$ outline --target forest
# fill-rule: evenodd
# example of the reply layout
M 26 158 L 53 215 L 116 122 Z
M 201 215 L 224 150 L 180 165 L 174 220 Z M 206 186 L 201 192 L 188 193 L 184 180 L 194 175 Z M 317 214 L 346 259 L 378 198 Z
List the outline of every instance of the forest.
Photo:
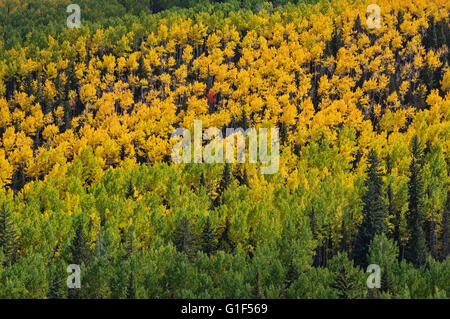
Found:
M 289 1 L 233 0 L 216 1 L 150 0 L 76 0 L 81 10 L 81 28 L 66 27 L 68 0 L 0 0 L 0 298 L 72 299 L 135 298 L 407 299 L 450 298 L 450 2 L 443 0 L 297 0 Z M 279 128 L 279 170 L 274 174 L 260 174 L 261 163 L 173 163 L 171 131 L 180 127 L 192 130 L 197 119 L 206 127 L 231 128 Z M 367 265 L 378 264 L 381 270 L 381 288 L 367 287 Z M 380 28 L 369 28 L 367 6 L 375 1 L 381 10 Z M 69 288 L 67 266 L 74 264 L 81 266 L 81 288 Z

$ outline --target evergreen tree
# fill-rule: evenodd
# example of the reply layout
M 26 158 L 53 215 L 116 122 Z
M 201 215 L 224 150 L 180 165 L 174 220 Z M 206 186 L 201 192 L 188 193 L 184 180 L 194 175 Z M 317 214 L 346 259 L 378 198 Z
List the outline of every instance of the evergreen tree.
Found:
M 124 145 L 121 145 L 120 152 L 120 158 L 122 162 L 124 160 L 126 156 L 126 152 L 125 147 Z
M 367 178 L 365 182 L 366 191 L 362 198 L 363 202 L 363 220 L 358 230 L 354 243 L 353 258 L 356 264 L 361 266 L 366 264 L 366 257 L 370 243 L 376 234 L 384 233 L 387 229 L 385 218 L 385 206 L 382 189 L 383 185 L 382 174 L 378 157 L 375 151 L 371 149 L 368 159 Z
M 386 157 L 386 174 L 389 175 L 390 175 L 392 171 L 393 163 L 393 162 L 392 158 L 389 153 Z
M 224 169 L 221 181 L 220 180 L 219 188 L 222 194 L 225 190 L 226 190 L 231 183 L 232 177 L 231 168 L 231 164 L 229 163 L 225 163 Z
M 340 247 L 341 251 L 347 251 L 348 249 L 348 244 L 347 246 L 348 240 L 348 234 L 346 228 L 345 218 L 346 217 L 342 216 L 341 229 L 342 236 L 340 242 Z
M 288 133 L 287 129 L 286 124 L 282 123 L 279 123 L 279 125 L 280 141 L 282 145 L 286 145 L 288 141 Z
M 325 50 L 327 56 L 332 56 L 336 57 L 339 50 L 344 44 L 341 37 L 342 31 L 337 29 L 339 28 L 336 26 L 334 26 L 333 32 L 331 40 L 327 42 Z
M 242 184 L 247 186 L 247 188 L 250 188 L 249 183 L 248 175 L 246 167 L 244 167 L 243 178 L 242 178 L 243 180 Z
M 428 49 L 433 48 L 431 49 L 436 49 L 439 47 L 438 42 L 437 34 L 436 25 L 434 18 L 435 17 L 431 15 L 430 17 L 429 26 L 425 35 L 424 40 L 425 47 Z
M 127 285 L 126 299 L 136 299 L 136 290 L 134 281 L 134 277 L 133 272 L 131 272 L 129 278 L 128 287 Z
M 399 243 L 400 239 L 400 214 L 395 207 L 394 200 L 394 196 L 391 183 L 387 184 L 387 204 L 388 202 L 387 210 L 387 214 L 389 218 L 392 222 L 394 226 L 392 233 L 391 231 L 391 236 L 395 242 Z M 393 162 L 392 158 L 389 153 L 386 158 L 386 174 L 389 175 L 392 173 Z
M 450 191 L 448 191 L 447 196 L 446 206 L 444 209 L 442 221 L 442 230 L 443 228 L 442 237 L 442 254 L 441 259 L 443 260 L 450 256 L 450 203 Z
M 224 170 L 222 176 L 222 178 L 219 184 L 217 197 L 214 200 L 214 206 L 216 207 L 220 205 L 221 197 L 224 192 L 228 187 L 231 183 L 232 178 L 231 165 L 230 163 L 225 163 Z
M 125 249 L 126 253 L 125 254 L 125 258 L 127 259 L 131 257 L 135 250 L 135 236 L 134 227 L 135 226 L 131 225 L 128 230 L 126 238 Z
M 202 251 L 208 255 L 209 256 L 215 252 L 217 247 L 217 245 L 215 235 L 211 225 L 209 216 L 208 216 L 204 227 L 202 231 L 201 237 Z
M 62 279 L 58 277 L 56 273 L 52 272 L 51 273 L 51 281 L 49 289 L 47 293 L 47 298 L 50 299 L 60 299 L 64 297 L 62 293 L 63 284 Z
M 395 277 L 394 271 L 398 264 L 397 263 L 399 253 L 399 249 L 395 242 L 387 238 L 385 234 L 376 235 L 370 245 L 368 257 L 368 262 L 371 264 L 375 264 L 380 266 L 381 270 L 381 290 L 394 294 L 395 292 Z
M 71 251 L 72 257 L 71 263 L 76 264 L 81 266 L 82 264 L 89 265 L 91 258 L 91 253 L 87 238 L 85 234 L 82 219 L 79 219 L 75 235 L 72 241 L 71 247 Z
M 423 229 L 424 209 L 423 203 L 424 191 L 424 184 L 421 169 L 422 171 L 423 159 L 423 149 L 416 134 L 412 139 L 411 143 L 412 159 L 409 169 L 410 177 L 408 184 L 408 193 L 409 197 L 407 221 L 410 232 L 410 237 L 407 244 L 406 251 L 406 257 L 407 261 L 411 262 L 416 266 L 423 265 L 426 261 L 426 245 L 425 234 Z
M 14 224 L 11 218 L 11 214 L 9 209 L 7 208 L 5 203 L 3 203 L 0 214 L 0 249 L 2 250 L 7 263 L 12 263 L 16 260 L 17 256 L 17 239 Z
M 241 127 L 243 130 L 247 130 L 249 127 L 247 115 L 244 108 L 242 108 L 241 126 Z
M 100 230 L 99 231 L 97 238 L 96 245 L 96 256 L 97 258 L 102 257 L 108 258 L 108 253 L 105 241 L 103 236 L 102 229 L 101 225 L 99 225 Z
M 191 259 L 193 258 L 196 252 L 197 248 L 195 235 L 192 229 L 191 223 L 185 214 L 181 219 L 177 227 L 174 232 L 173 237 L 173 242 L 178 251 L 185 253 Z
M 401 29 L 400 27 L 401 25 L 404 21 L 403 12 L 399 10 L 397 14 L 397 31 L 400 31 Z
M 130 198 L 134 200 L 135 198 L 135 191 L 134 186 L 132 180 L 133 179 L 130 179 L 126 195 L 126 198 Z
M 136 72 L 136 74 L 139 78 L 143 79 L 147 79 L 148 77 L 148 72 L 145 66 L 144 57 L 144 53 L 140 54 L 138 61 L 138 68 Z
M 359 33 L 363 32 L 364 31 L 362 27 L 360 15 L 358 14 L 353 27 L 353 31 Z
M 255 299 L 262 299 L 264 298 L 264 294 L 261 287 L 259 272 L 257 271 L 256 270 L 255 283 L 252 289 L 252 298 Z
M 206 187 L 205 176 L 204 178 L 204 174 L 202 171 L 200 178 L 200 187 Z
M 219 240 L 219 249 L 222 250 L 227 253 L 231 252 L 234 248 L 234 246 L 230 238 L 230 231 L 231 225 L 229 217 L 227 217 L 225 223 L 224 229 Z
M 249 234 L 248 242 L 249 250 L 248 255 L 249 253 L 250 258 L 253 258 L 255 249 L 257 245 L 256 242 L 254 233 L 253 228 L 254 227 L 250 227 Z
M 241 173 L 234 176 L 238 181 L 240 186 L 244 185 L 248 187 L 246 188 L 249 188 L 249 181 L 246 167 L 244 165 L 244 169 L 240 172 Z
M 330 269 L 332 272 L 332 281 L 329 287 L 336 289 L 338 297 L 342 299 L 347 299 L 362 298 L 362 289 L 363 287 L 360 282 L 360 269 L 353 266 L 353 261 L 349 260 L 346 253 L 338 253 L 330 262 Z

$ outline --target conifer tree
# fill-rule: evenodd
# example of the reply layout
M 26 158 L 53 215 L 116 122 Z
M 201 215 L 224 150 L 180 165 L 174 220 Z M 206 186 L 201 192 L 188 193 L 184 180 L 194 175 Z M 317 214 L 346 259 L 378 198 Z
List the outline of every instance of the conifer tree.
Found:
M 338 253 L 330 262 L 330 269 L 332 272 L 332 281 L 330 287 L 337 290 L 337 294 L 340 299 L 349 299 L 360 298 L 362 297 L 360 281 L 359 280 L 359 268 L 353 266 L 353 261 L 349 260 L 346 253 Z
M 214 200 L 214 206 L 216 207 L 220 205 L 222 195 L 231 183 L 232 178 L 231 165 L 230 163 L 225 163 L 224 169 L 223 171 L 222 178 L 219 184 L 218 192 L 217 196 Z
M 241 123 L 241 127 L 243 130 L 247 130 L 249 126 L 248 121 L 247 115 L 244 108 L 242 108 L 242 114 Z
M 342 31 L 338 29 L 338 28 L 335 24 L 333 31 L 332 37 L 330 41 L 326 43 L 326 51 L 328 56 L 332 56 L 336 57 L 339 50 L 344 44 L 341 37 Z
M 128 286 L 127 287 L 126 298 L 129 299 L 136 299 L 136 290 L 134 281 L 134 277 L 133 272 L 131 272 L 129 278 Z
M 96 252 L 95 250 L 96 256 L 97 258 L 102 257 L 108 258 L 108 253 L 106 245 L 103 234 L 101 225 L 99 225 L 100 230 L 99 231 L 97 238 L 96 245 Z
M 131 225 L 127 233 L 125 247 L 126 254 L 125 252 L 125 258 L 129 258 L 131 257 L 135 250 L 135 236 L 134 227 L 135 226 Z
M 438 44 L 437 32 L 436 28 L 436 24 L 433 16 L 431 16 L 430 19 L 429 23 L 429 27 L 427 30 L 426 36 L 424 37 L 425 43 L 425 45 L 427 49 L 431 48 L 436 49 L 439 47 Z
M 126 195 L 126 199 L 127 198 L 135 199 L 135 191 L 134 186 L 132 180 L 133 179 L 130 179 Z
M 77 229 L 76 230 L 75 235 L 72 241 L 71 248 L 72 259 L 71 262 L 81 266 L 82 264 L 89 265 L 91 258 L 91 252 L 89 247 L 88 240 L 85 234 L 82 220 L 81 217 L 78 221 Z
M 346 225 L 345 218 L 343 215 L 341 225 L 341 229 L 342 237 L 340 241 L 340 250 L 343 251 L 347 251 L 348 249 L 348 244 L 347 246 L 348 238 L 348 234 L 346 229 Z
M 393 240 L 398 243 L 400 239 L 400 215 L 394 204 L 394 196 L 391 183 L 387 184 L 387 193 L 386 191 L 387 199 L 387 215 L 393 223 L 394 227 L 390 235 Z M 386 174 L 389 175 L 392 173 L 393 162 L 392 158 L 389 153 L 386 158 Z
M 195 235 L 190 221 L 185 214 L 181 219 L 177 227 L 174 232 L 173 237 L 173 242 L 178 251 L 185 253 L 191 260 L 196 252 L 197 248 Z
M 63 286 L 63 282 L 62 282 L 61 278 L 58 277 L 56 271 L 52 271 L 51 270 L 50 275 L 51 280 L 49 289 L 47 293 L 47 298 L 50 299 L 59 299 L 63 298 L 62 290 Z
M 17 241 L 15 229 L 13 221 L 11 220 L 11 216 L 10 212 L 5 203 L 3 203 L 0 213 L 0 249 L 2 249 L 5 258 L 7 263 L 12 263 L 16 260 L 17 256 Z
M 211 225 L 209 216 L 208 216 L 204 227 L 202 231 L 201 237 L 202 251 L 208 255 L 209 256 L 215 252 L 217 247 L 217 245 L 215 235 Z
M 444 209 L 442 221 L 442 230 L 443 228 L 442 237 L 442 254 L 441 259 L 443 260 L 450 256 L 450 191 L 448 191 L 446 205 Z
M 358 14 L 354 24 L 353 31 L 359 33 L 363 32 L 363 28 L 362 27 L 360 15 Z
M 409 169 L 410 177 L 408 184 L 408 193 L 409 197 L 407 221 L 410 232 L 410 237 L 407 244 L 406 251 L 406 259 L 411 262 L 416 266 L 423 265 L 426 261 L 426 254 L 427 250 L 426 245 L 425 234 L 423 229 L 424 209 L 423 203 L 424 191 L 424 184 L 421 169 L 422 171 L 423 159 L 423 149 L 416 134 L 412 139 L 411 143 L 412 159 Z
M 370 245 L 368 257 L 368 262 L 371 264 L 375 264 L 380 266 L 381 270 L 381 290 L 389 292 L 394 293 L 395 282 L 394 278 L 395 276 L 394 269 L 396 268 L 398 259 L 399 249 L 396 243 L 392 240 L 387 238 L 385 234 L 376 235 Z
M 255 278 L 255 283 L 252 289 L 252 298 L 257 299 L 262 299 L 264 298 L 264 294 L 261 287 L 259 272 L 257 270 Z
M 225 223 L 224 229 L 219 240 L 219 249 L 224 251 L 228 253 L 232 251 L 234 248 L 234 246 L 230 238 L 230 231 L 231 225 L 229 217 L 227 217 Z
M 246 167 L 244 167 L 243 178 L 243 185 L 246 185 L 248 189 L 249 187 L 250 189 L 248 175 Z
M 279 123 L 279 127 L 280 139 L 282 145 L 286 145 L 288 140 L 288 133 L 287 128 L 285 123 Z
M 404 21 L 403 12 L 399 10 L 397 14 L 397 30 L 400 31 L 400 27 L 401 25 Z
M 202 171 L 200 178 L 200 187 L 205 187 L 206 185 L 204 174 Z
M 222 193 L 226 190 L 231 183 L 232 175 L 231 171 L 231 167 L 230 163 L 225 163 L 224 169 L 221 181 L 220 182 L 219 188 Z
M 382 174 L 378 157 L 375 151 L 371 150 L 368 157 L 367 179 L 365 181 L 366 192 L 363 196 L 363 220 L 358 230 L 354 243 L 353 258 L 356 264 L 361 266 L 366 264 L 366 257 L 370 243 L 376 234 L 380 234 L 385 232 L 387 228 L 385 217 L 385 206 L 382 189 L 383 185 Z
M 251 249 L 249 249 L 249 254 L 250 258 L 253 258 L 255 249 L 256 249 L 257 244 L 255 239 L 255 235 L 253 229 L 253 227 L 250 227 L 249 233 L 248 244 Z

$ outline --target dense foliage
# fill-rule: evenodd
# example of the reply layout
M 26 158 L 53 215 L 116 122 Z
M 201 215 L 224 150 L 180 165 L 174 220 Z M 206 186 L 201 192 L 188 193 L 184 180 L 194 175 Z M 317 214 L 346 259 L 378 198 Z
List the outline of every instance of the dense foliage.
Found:
M 38 1 L 0 0 L 0 253 L 0 298 L 447 298 L 450 294 L 450 206 L 449 175 L 450 51 L 449 2 L 438 0 L 377 0 L 382 12 L 381 29 L 366 28 L 366 1 L 301 1 L 297 3 L 246 1 L 196 4 L 182 1 L 80 1 L 83 27 L 71 30 L 65 26 L 67 1 Z M 259 164 L 173 164 L 170 155 L 174 143 L 169 134 L 177 127 L 193 128 L 193 121 L 201 119 L 204 127 L 278 127 L 280 131 L 280 169 L 275 175 L 260 175 Z M 366 265 L 380 264 L 383 283 L 380 289 L 367 289 Z M 67 289 L 68 264 L 81 264 L 82 289 Z

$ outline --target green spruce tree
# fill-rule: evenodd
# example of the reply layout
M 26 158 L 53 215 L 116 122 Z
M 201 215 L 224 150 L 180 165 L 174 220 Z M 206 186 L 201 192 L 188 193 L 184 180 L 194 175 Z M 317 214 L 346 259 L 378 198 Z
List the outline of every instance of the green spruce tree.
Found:
M 184 253 L 191 259 L 193 258 L 197 250 L 196 237 L 190 221 L 185 214 L 181 219 L 177 227 L 174 232 L 173 237 L 173 242 L 177 250 Z
M 126 198 L 130 198 L 134 200 L 135 198 L 135 192 L 134 185 L 132 179 L 130 179 L 126 195 Z
M 131 272 L 129 278 L 128 284 L 127 286 L 126 299 L 136 299 L 136 289 L 134 281 L 134 277 L 133 272 Z
M 359 267 L 354 267 L 353 261 L 349 260 L 346 253 L 338 253 L 330 262 L 329 268 L 332 274 L 332 279 L 330 287 L 336 290 L 337 296 L 341 299 L 354 299 L 363 297 L 362 292 L 363 288 L 366 288 L 361 284 L 360 279 L 361 271 Z
M 83 264 L 87 266 L 91 260 L 91 252 L 88 241 L 87 237 L 84 230 L 82 219 L 80 218 L 78 221 L 78 223 L 74 238 L 73 238 L 70 250 L 72 256 L 71 263 L 76 264 L 81 266 Z
M 355 264 L 362 266 L 366 265 L 366 258 L 369 246 L 375 235 L 383 233 L 387 230 L 387 227 L 385 217 L 385 204 L 383 199 L 384 195 L 382 189 L 383 187 L 382 172 L 380 168 L 380 162 L 375 151 L 371 150 L 368 157 L 367 177 L 365 183 L 366 191 L 363 196 L 363 221 L 359 228 L 354 242 L 353 257 Z
M 6 205 L 6 203 L 3 203 L 1 208 L 0 215 L 0 248 L 3 252 L 6 263 L 12 263 L 16 260 L 17 256 L 17 239 L 14 224 L 11 217 L 11 213 L 9 209 Z
M 424 183 L 422 174 L 423 156 L 423 149 L 416 134 L 412 139 L 411 144 L 412 158 L 409 169 L 410 177 L 408 184 L 408 192 L 409 198 L 407 220 L 410 233 L 410 237 L 407 244 L 406 251 L 406 259 L 417 267 L 426 263 L 427 248 L 424 230 L 423 231 L 424 209 L 423 201 L 424 193 Z
M 450 256 L 450 189 L 447 194 L 447 198 L 446 205 L 444 209 L 442 221 L 442 250 L 441 259 L 443 260 Z
M 202 231 L 201 238 L 202 251 L 208 255 L 209 256 L 215 252 L 217 248 L 216 235 L 215 237 L 214 231 L 211 224 L 209 216 L 208 216 L 204 227 Z
M 224 225 L 223 230 L 219 240 L 219 250 L 223 250 L 224 252 L 229 253 L 233 251 L 234 247 L 234 246 L 230 238 L 230 231 L 231 225 L 229 217 L 227 217 L 225 223 L 225 227 Z

